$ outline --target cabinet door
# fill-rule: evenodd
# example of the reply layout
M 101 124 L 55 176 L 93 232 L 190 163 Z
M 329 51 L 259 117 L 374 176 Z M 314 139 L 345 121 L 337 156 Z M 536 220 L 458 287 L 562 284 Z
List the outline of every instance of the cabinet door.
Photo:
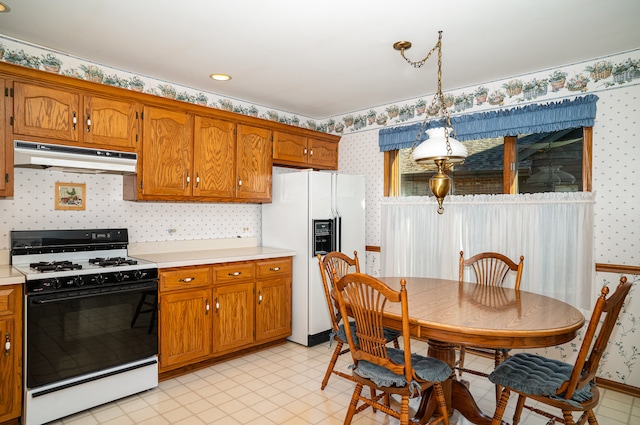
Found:
M 237 154 L 236 158 L 237 162 L 236 174 L 237 180 L 236 198 L 245 200 L 266 201 L 271 201 L 272 173 L 272 151 L 271 130 L 240 124 L 237 127 Z
M 21 285 L 0 286 L 0 383 L 0 423 L 17 418 L 21 415 L 22 391 L 22 318 Z
M 307 138 L 296 134 L 291 134 L 275 131 L 273 137 L 273 162 L 277 164 L 290 165 L 297 165 L 306 164 L 308 160 Z
M 256 284 L 256 342 L 262 342 L 286 337 L 291 335 L 291 322 L 292 318 L 291 305 L 291 280 L 290 275 L 271 279 L 259 280 Z
M 192 192 L 193 179 L 192 172 L 193 143 L 192 136 L 192 117 L 186 113 L 150 107 L 144 107 L 144 122 L 142 158 L 142 173 L 143 177 L 142 188 L 143 195 L 159 195 L 167 197 L 176 196 L 190 196 Z
M 13 149 L 12 140 L 8 137 L 10 136 L 9 115 L 4 113 L 9 109 L 11 99 L 9 96 L 5 96 L 0 102 L 0 119 L 4 123 L 0 129 L 0 196 L 13 196 Z M 5 90 L 8 86 L 6 80 L 0 79 L 0 93 L 5 93 Z
M 89 143 L 99 145 L 106 147 L 121 148 L 135 148 L 139 132 L 139 108 L 138 104 L 130 102 L 109 99 L 91 96 L 84 97 L 85 107 L 85 115 L 83 116 L 84 138 L 85 143 Z
M 14 117 L 13 132 L 16 138 L 20 136 L 31 136 L 39 138 L 76 142 L 80 141 L 79 130 L 79 119 L 79 95 L 72 92 L 23 83 L 14 82 Z
M 211 118 L 196 116 L 194 130 L 194 161 L 195 183 L 193 191 L 194 196 L 203 196 L 225 198 L 233 197 L 235 186 L 235 123 Z
M 338 168 L 338 143 L 310 138 L 308 139 L 309 159 L 309 163 L 312 167 L 317 168 L 337 170 Z
M 193 290 L 173 292 L 160 295 L 159 314 L 159 338 L 160 372 L 184 365 L 205 357 L 211 353 L 211 333 L 210 290 L 206 289 Z
M 213 291 L 213 352 L 217 353 L 252 344 L 254 340 L 254 282 L 246 282 L 214 286 Z

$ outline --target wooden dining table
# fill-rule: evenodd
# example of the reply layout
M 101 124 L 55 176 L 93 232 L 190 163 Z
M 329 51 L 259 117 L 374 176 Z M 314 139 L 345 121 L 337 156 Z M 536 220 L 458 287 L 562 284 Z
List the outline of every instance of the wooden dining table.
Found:
M 553 298 L 521 290 L 432 278 L 406 278 L 409 309 L 411 337 L 428 341 L 428 355 L 444 361 L 453 368 L 456 360 L 456 348 L 461 344 L 480 346 L 489 348 L 526 349 L 556 346 L 573 340 L 585 322 L 583 314 L 577 309 L 568 304 Z M 473 424 L 490 424 L 492 412 L 488 416 L 481 411 L 466 385 L 453 374 L 451 379 L 443 384 L 449 410 L 456 410 Z M 385 313 L 385 326 L 401 330 L 401 313 L 399 304 L 387 306 Z M 415 416 L 427 420 L 435 411 L 435 402 L 426 393 Z M 396 290 L 400 289 L 400 277 L 383 277 L 377 278 Z

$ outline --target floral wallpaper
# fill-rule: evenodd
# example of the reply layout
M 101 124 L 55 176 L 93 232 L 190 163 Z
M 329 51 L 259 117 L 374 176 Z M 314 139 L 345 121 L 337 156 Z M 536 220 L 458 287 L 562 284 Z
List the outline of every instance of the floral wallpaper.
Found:
M 124 71 L 97 64 L 61 53 L 36 46 L 0 35 L 0 60 L 6 62 L 95 82 L 178 100 L 265 119 L 314 130 L 321 130 L 313 119 L 306 117 L 300 117 L 246 102 L 221 97 L 213 93 L 199 91 L 146 76 L 132 74 Z
M 38 47 L 0 35 L 0 60 L 29 67 L 137 91 L 270 120 L 323 132 L 341 134 L 410 123 L 427 119 L 435 119 L 439 109 L 432 104 L 432 96 L 410 99 L 398 104 L 385 105 L 377 108 L 355 112 L 322 120 L 298 116 L 241 101 L 221 97 L 213 93 L 206 93 L 148 77 L 136 75 L 86 61 L 58 52 Z M 534 102 L 549 101 L 585 92 L 595 92 L 616 86 L 640 83 L 640 49 L 628 52 L 511 78 L 507 81 L 495 81 L 478 86 L 453 90 L 444 94 L 445 103 L 451 115 L 483 111 Z
M 638 336 L 640 329 L 640 310 L 636 299 L 640 282 L 640 275 L 625 275 L 633 284 L 621 311 L 609 341 L 607 348 L 599 364 L 598 376 L 613 381 L 638 387 L 640 380 L 640 371 L 634 367 L 640 359 L 640 348 Z M 545 356 L 569 363 L 575 361 L 582 342 L 584 327 L 576 339 L 563 345 L 533 351 Z M 620 275 L 609 273 L 598 273 L 597 279 L 602 286 L 608 286 L 612 295 L 619 282 Z M 589 316 L 584 314 L 588 321 Z M 596 300 L 594 295 L 594 306 Z

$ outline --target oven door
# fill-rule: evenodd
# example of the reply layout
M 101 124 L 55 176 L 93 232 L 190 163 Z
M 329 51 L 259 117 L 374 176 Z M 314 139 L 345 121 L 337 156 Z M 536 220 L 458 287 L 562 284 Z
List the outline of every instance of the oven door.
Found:
M 157 279 L 108 287 L 47 294 L 27 295 L 25 299 L 26 341 L 26 388 L 33 388 L 99 371 L 156 355 L 158 351 L 157 329 L 155 325 L 157 304 Z M 149 303 L 152 307 L 139 308 L 143 302 Z

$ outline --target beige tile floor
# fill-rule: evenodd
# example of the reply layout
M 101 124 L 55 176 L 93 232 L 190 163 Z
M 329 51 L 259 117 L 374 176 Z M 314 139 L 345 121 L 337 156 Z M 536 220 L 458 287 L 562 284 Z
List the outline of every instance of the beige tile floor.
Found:
M 222 363 L 173 379 L 162 382 L 157 388 L 73 415 L 51 423 L 57 425 L 91 425 L 95 424 L 122 425 L 132 424 L 149 425 L 187 425 L 208 424 L 225 425 L 242 424 L 265 425 L 322 424 L 341 425 L 353 390 L 354 383 L 333 375 L 324 391 L 320 391 L 320 384 L 332 351 L 326 343 L 310 348 L 293 343 L 287 343 L 273 348 Z M 602 400 L 596 412 L 601 425 L 640 424 L 640 399 L 608 390 L 601 390 Z M 470 388 L 480 407 L 488 414 L 492 414 L 495 407 L 495 388 L 484 378 L 462 375 L 470 381 Z M 368 409 L 353 419 L 353 425 L 382 424 L 399 424 L 397 420 L 379 412 L 375 413 Z M 466 364 L 471 367 L 488 369 L 492 366 L 490 360 L 469 355 Z M 547 420 L 537 415 L 525 412 L 520 423 L 526 425 L 545 425 Z M 454 412 L 451 425 L 466 425 L 471 423 Z M 346 371 L 351 362 L 348 354 L 339 359 L 339 367 Z M 511 421 L 515 397 L 512 397 L 507 408 L 506 421 Z M 418 342 L 412 345 L 413 351 L 427 350 Z

